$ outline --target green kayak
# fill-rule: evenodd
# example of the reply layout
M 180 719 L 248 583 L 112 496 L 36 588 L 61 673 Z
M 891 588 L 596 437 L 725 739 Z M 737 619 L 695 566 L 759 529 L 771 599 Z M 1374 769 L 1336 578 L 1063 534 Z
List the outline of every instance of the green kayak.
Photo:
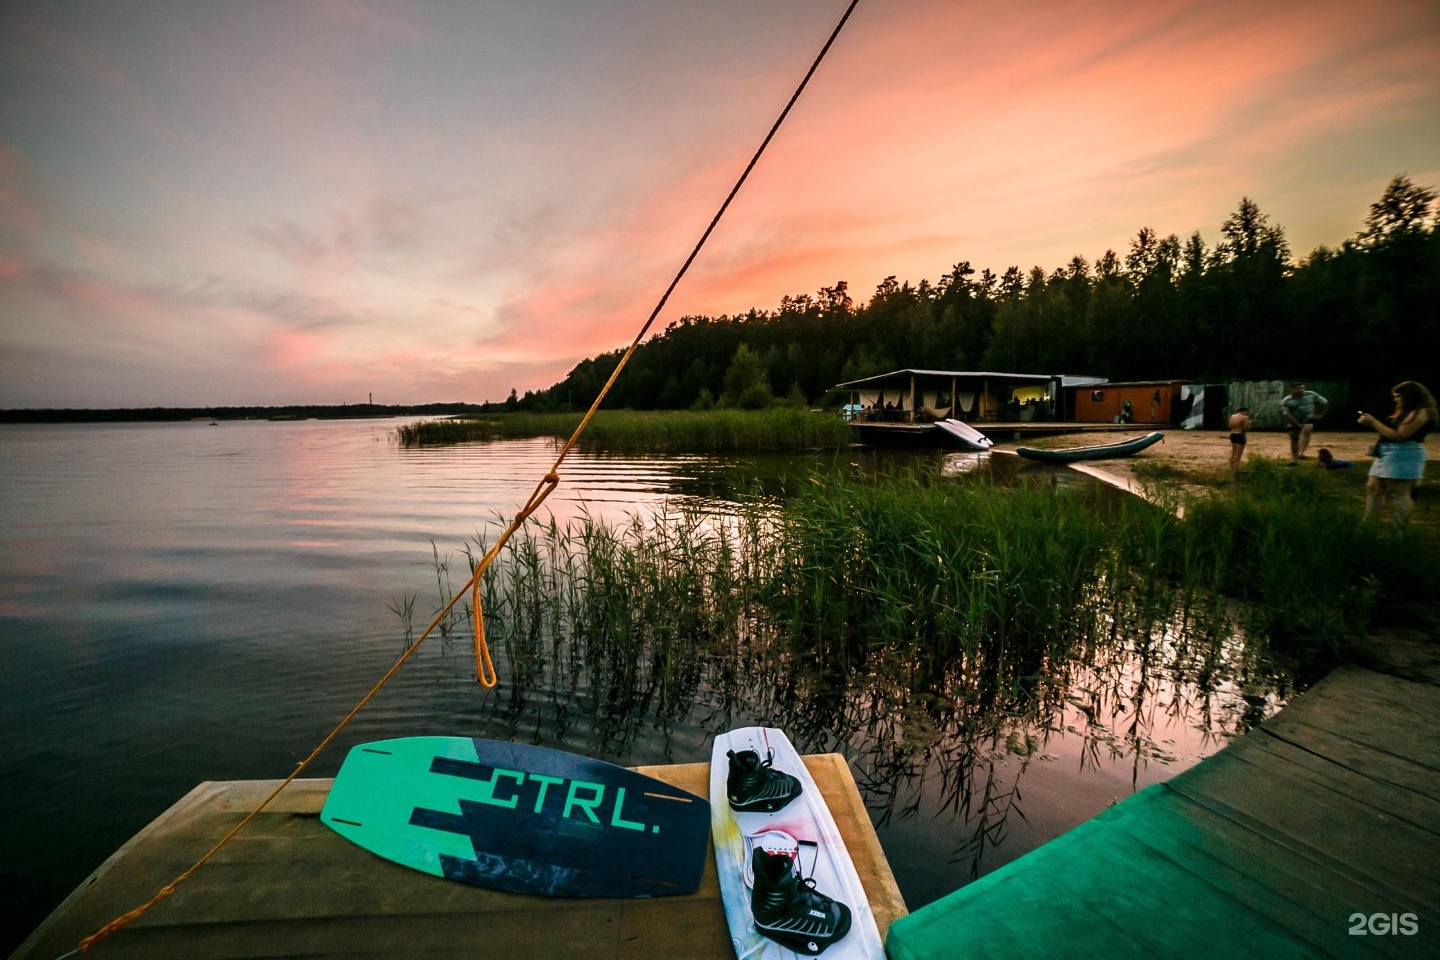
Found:
M 1156 431 L 1143 436 L 1122 441 L 1089 446 L 1055 449 L 1038 449 L 1026 447 L 1017 448 L 1016 453 L 1028 459 L 1045 463 L 1064 463 L 1125 457 L 1147 448 L 1163 439 L 1163 432 Z

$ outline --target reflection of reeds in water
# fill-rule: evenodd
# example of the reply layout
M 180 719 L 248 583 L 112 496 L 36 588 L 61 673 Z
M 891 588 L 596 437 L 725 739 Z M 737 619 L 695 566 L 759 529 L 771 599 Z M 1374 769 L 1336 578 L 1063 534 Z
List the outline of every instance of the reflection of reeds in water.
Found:
M 914 813 L 921 785 L 937 781 L 943 807 L 971 827 L 955 854 L 975 865 L 1020 810 L 1019 774 L 1062 730 L 1084 737 L 1083 765 L 1129 757 L 1134 765 L 1173 759 L 1151 732 L 1163 720 L 1230 734 L 1256 721 L 1265 708 L 1246 704 L 1239 691 L 1274 688 L 1277 659 L 1289 665 L 1297 653 L 1332 652 L 1365 621 L 1378 588 L 1363 567 L 1334 570 L 1333 553 L 1316 554 L 1315 524 L 1360 562 L 1388 566 L 1408 541 L 1296 502 L 1285 494 L 1226 493 L 1189 506 L 1182 521 L 1137 499 L 1101 501 L 1040 487 L 1006 489 L 925 482 L 901 477 L 865 482 L 818 480 L 782 505 L 756 501 L 723 515 L 671 508 L 617 527 L 588 520 L 568 525 L 529 523 L 483 580 L 487 626 L 506 687 L 504 712 L 516 722 L 531 716 L 538 735 L 572 743 L 582 723 L 595 750 L 621 756 L 631 742 L 685 721 L 711 731 L 756 722 L 783 727 L 801 750 L 840 749 L 851 757 L 869 804 L 881 821 Z M 1291 622 L 1299 616 L 1321 633 L 1296 644 Z

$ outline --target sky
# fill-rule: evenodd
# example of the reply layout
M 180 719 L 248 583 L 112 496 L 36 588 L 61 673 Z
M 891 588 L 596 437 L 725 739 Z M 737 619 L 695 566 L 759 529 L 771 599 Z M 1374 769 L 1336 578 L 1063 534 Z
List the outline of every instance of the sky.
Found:
M 844 12 L 846 0 L 200 0 L 0 0 L 0 408 L 479 402 L 556 384 L 579 360 L 629 344 Z M 686 315 L 733 315 L 844 281 L 862 304 L 885 277 L 936 281 L 961 260 L 999 272 L 1124 252 L 1140 227 L 1217 242 L 1221 224 L 1247 195 L 1284 231 L 1297 258 L 1353 237 L 1393 176 L 1440 187 L 1440 5 L 1431 0 L 972 2 L 968 0 L 864 0 L 654 328 Z

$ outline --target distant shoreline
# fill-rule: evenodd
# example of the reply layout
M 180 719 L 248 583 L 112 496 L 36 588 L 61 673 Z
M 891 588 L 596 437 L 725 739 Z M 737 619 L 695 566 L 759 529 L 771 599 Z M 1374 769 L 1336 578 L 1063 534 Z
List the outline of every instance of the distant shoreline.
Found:
M 362 403 L 333 405 L 231 406 L 193 407 L 13 409 L 0 410 L 0 423 L 159 422 L 180 422 L 196 420 L 356 419 L 404 416 L 446 416 L 484 412 L 484 405 L 465 403 L 442 403 L 415 405 L 387 405 Z

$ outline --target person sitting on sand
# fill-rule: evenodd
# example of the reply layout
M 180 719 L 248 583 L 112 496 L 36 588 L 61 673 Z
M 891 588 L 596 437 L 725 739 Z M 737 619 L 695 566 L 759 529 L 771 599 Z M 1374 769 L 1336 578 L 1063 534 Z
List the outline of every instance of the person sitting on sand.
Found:
M 1322 469 L 1329 470 L 1347 469 L 1352 467 L 1352 462 L 1336 458 L 1328 448 L 1321 448 L 1318 452 L 1318 464 Z
M 1228 419 L 1228 425 L 1230 432 L 1230 452 L 1229 463 L 1232 474 L 1237 473 L 1246 448 L 1248 430 L 1252 427 L 1248 407 L 1242 406 Z

